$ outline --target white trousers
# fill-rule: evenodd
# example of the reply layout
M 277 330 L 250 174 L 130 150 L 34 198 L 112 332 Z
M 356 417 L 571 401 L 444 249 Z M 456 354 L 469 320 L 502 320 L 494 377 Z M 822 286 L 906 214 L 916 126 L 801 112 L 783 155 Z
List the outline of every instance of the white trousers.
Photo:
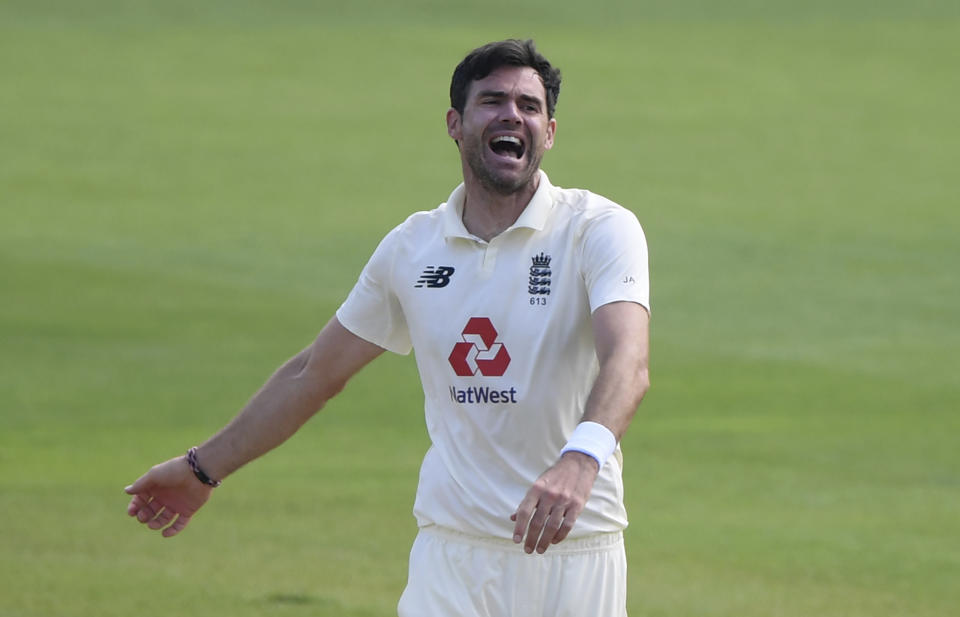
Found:
M 407 586 L 398 604 L 398 617 L 626 617 L 626 557 L 621 533 L 601 534 L 551 545 L 544 554 L 525 554 L 521 546 L 508 540 L 479 538 L 436 527 L 420 529 L 411 551 Z

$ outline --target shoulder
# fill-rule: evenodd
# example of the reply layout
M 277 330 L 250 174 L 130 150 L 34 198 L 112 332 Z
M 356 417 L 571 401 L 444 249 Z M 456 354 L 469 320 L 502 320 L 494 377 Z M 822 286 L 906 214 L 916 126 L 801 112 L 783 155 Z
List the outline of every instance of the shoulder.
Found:
M 559 212 L 568 219 L 568 223 L 572 225 L 581 233 L 592 233 L 620 226 L 641 229 L 637 216 L 632 211 L 608 198 L 588 190 L 575 188 L 560 188 L 554 187 L 554 204 L 559 207 Z
M 399 226 L 411 231 L 421 231 L 442 225 L 443 216 L 442 215 L 445 205 L 444 203 L 430 210 L 413 212 Z
M 431 236 L 442 231 L 443 225 L 442 205 L 431 210 L 414 212 L 385 235 L 381 243 L 382 246 L 398 247 L 409 243 L 418 244 L 428 240 Z

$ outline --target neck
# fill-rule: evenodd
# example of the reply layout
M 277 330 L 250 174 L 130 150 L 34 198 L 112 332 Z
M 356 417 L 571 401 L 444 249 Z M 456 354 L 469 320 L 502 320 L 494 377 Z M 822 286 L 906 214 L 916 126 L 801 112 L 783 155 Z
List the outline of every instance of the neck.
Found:
M 535 173 L 528 184 L 509 194 L 502 194 L 491 190 L 480 183 L 465 177 L 465 193 L 462 220 L 468 232 L 486 241 L 489 241 L 513 225 L 525 209 L 539 186 L 539 173 Z

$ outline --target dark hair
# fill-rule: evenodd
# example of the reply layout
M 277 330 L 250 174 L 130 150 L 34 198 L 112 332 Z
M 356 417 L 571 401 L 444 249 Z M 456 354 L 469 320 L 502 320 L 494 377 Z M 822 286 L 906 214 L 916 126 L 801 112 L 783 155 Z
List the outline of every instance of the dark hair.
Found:
M 462 115 L 464 111 L 468 90 L 471 82 L 485 78 L 495 70 L 503 66 L 531 67 L 536 70 L 545 88 L 548 117 L 553 118 L 560 88 L 561 78 L 559 69 L 553 67 L 547 59 L 536 50 L 533 40 L 508 39 L 503 41 L 489 43 L 470 52 L 456 68 L 453 74 L 450 89 L 451 106 Z

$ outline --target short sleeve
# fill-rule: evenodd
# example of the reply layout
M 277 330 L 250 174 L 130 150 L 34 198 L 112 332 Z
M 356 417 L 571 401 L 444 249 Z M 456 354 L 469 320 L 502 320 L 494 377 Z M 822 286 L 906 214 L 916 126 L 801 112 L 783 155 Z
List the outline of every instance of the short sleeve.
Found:
M 608 303 L 620 301 L 630 301 L 640 304 L 650 311 L 648 262 L 647 244 L 643 230 L 635 215 L 627 209 L 611 204 L 610 209 L 605 209 L 586 222 L 581 241 L 581 272 L 586 286 L 591 312 Z
M 338 321 L 353 334 L 392 352 L 406 355 L 411 351 L 412 345 L 406 320 L 400 302 L 393 289 L 391 275 L 400 227 L 389 233 L 381 242 L 361 273 L 357 282 L 336 314 Z

